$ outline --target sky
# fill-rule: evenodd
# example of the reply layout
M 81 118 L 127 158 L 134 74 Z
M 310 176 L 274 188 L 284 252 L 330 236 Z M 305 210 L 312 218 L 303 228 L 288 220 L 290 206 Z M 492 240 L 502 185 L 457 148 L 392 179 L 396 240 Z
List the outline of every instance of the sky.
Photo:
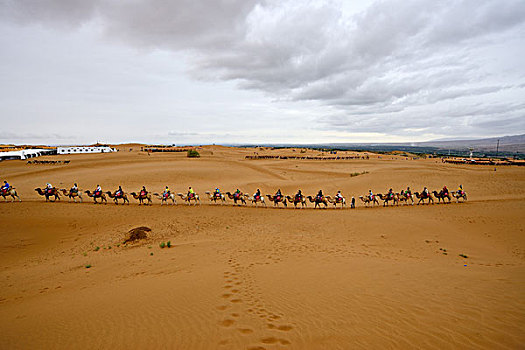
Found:
M 521 0 L 340 0 L 0 0 L 0 143 L 72 144 L 140 142 L 166 144 L 213 144 L 415 142 L 446 138 L 463 139 L 525 134 L 525 1 Z

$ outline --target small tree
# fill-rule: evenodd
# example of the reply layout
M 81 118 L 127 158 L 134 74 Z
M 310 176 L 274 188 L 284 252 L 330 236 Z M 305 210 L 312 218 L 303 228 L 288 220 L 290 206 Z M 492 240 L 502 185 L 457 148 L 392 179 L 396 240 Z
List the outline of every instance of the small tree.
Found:
M 192 158 L 199 158 L 200 156 L 200 154 L 194 149 L 192 149 L 187 151 L 187 157 Z

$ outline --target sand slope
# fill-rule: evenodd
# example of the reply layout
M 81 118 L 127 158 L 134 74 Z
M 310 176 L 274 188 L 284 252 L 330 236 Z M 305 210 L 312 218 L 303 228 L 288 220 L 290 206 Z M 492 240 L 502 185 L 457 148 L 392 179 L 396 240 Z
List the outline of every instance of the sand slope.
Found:
M 525 170 L 516 168 L 492 168 L 444 165 L 433 160 L 407 160 L 401 157 L 333 162 L 289 160 L 243 160 L 254 151 L 207 146 L 201 159 L 186 159 L 183 154 L 148 154 L 129 152 L 100 156 L 92 155 L 70 156 L 70 166 L 31 166 L 19 161 L 0 163 L 1 173 L 16 187 L 24 201 L 20 203 L 0 203 L 0 348 L 63 348 L 298 349 L 395 348 L 521 348 L 525 342 L 523 327 L 525 319 L 525 243 L 524 237 Z M 341 189 L 346 196 L 364 194 L 369 188 L 384 192 L 409 185 L 418 191 L 425 184 L 433 189 L 462 183 L 469 193 L 469 202 L 462 204 L 346 210 L 302 210 L 203 205 L 198 207 L 154 205 L 150 207 L 103 205 L 44 202 L 32 189 L 48 181 L 69 187 L 72 180 L 91 190 L 97 183 L 110 190 L 121 183 L 128 192 L 146 184 L 150 190 L 160 191 L 167 182 L 176 192 L 192 185 L 200 194 L 217 186 L 230 191 L 238 187 L 251 192 L 259 186 L 264 193 L 273 193 L 277 187 L 290 194 L 299 187 L 310 194 L 321 188 L 330 193 Z M 147 241 L 122 246 L 127 230 L 144 225 L 153 229 Z M 172 241 L 172 249 L 160 249 L 159 242 Z M 348 174 L 368 170 L 368 174 L 352 177 Z

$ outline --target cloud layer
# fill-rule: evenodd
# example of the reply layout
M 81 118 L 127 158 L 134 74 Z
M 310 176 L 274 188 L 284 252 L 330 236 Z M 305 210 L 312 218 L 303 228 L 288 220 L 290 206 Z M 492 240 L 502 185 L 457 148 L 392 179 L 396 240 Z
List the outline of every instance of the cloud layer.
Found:
M 60 30 L 76 30 L 87 25 L 96 26 L 103 38 L 144 50 L 159 50 L 184 54 L 192 79 L 207 81 L 234 81 L 238 88 L 262 92 L 275 101 L 286 101 L 299 106 L 308 101 L 324 107 L 323 113 L 309 120 L 313 129 L 346 133 L 370 132 L 400 135 L 490 135 L 496 133 L 525 133 L 525 86 L 525 65 L 517 58 L 525 55 L 525 3 L 521 0 L 386 0 L 367 3 L 357 11 L 339 1 L 305 0 L 239 0 L 115 1 L 3 0 L 0 7 L 1 21 L 20 25 L 35 24 Z

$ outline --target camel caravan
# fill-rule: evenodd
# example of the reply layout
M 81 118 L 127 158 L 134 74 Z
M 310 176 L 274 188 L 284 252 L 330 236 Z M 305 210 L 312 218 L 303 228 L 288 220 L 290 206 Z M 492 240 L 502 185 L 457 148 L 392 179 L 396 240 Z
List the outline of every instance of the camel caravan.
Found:
M 172 193 L 167 185 L 162 193 L 155 192 L 151 194 L 144 185 L 140 191 L 127 193 L 120 186 L 114 191 L 103 191 L 99 184 L 94 191 L 88 190 L 84 191 L 80 190 L 76 183 L 69 189 L 53 187 L 49 182 L 44 188 L 35 188 L 36 193 L 46 198 L 46 202 L 60 201 L 60 196 L 68 197 L 69 201 L 83 203 L 83 193 L 93 199 L 93 204 L 108 204 L 108 197 L 113 200 L 114 204 L 130 204 L 130 197 L 138 201 L 138 205 L 153 205 L 153 198 L 160 200 L 160 205 L 177 205 L 176 196 L 180 197 L 183 203 L 190 205 L 200 205 L 201 201 L 199 196 L 190 186 L 187 193 Z M 347 207 L 347 202 L 340 190 L 333 196 L 323 194 L 322 189 L 315 195 L 304 195 L 300 189 L 295 195 L 283 195 L 280 189 L 274 194 L 262 195 L 259 189 L 252 195 L 245 193 L 238 189 L 232 192 L 221 192 L 218 187 L 211 191 L 205 191 L 210 204 L 218 204 L 222 205 L 230 203 L 236 206 L 246 206 L 250 204 L 255 207 L 262 206 L 266 207 L 268 202 L 275 208 L 281 207 L 285 208 L 289 206 L 298 209 L 311 207 L 324 209 L 330 207 L 343 209 Z M 391 189 L 386 193 L 374 193 L 370 189 L 368 194 L 358 197 L 365 207 L 388 206 L 431 204 L 450 204 L 454 198 L 457 203 L 467 200 L 467 195 L 461 184 L 456 191 L 449 191 L 445 185 L 440 191 L 435 190 L 431 191 L 424 187 L 421 192 L 412 192 L 408 186 L 406 190 L 395 192 Z M 16 199 L 21 200 L 14 188 L 4 181 L 4 185 L 0 189 L 0 194 L 6 203 L 10 196 L 12 202 Z M 350 208 L 355 208 L 355 198 L 351 197 Z

